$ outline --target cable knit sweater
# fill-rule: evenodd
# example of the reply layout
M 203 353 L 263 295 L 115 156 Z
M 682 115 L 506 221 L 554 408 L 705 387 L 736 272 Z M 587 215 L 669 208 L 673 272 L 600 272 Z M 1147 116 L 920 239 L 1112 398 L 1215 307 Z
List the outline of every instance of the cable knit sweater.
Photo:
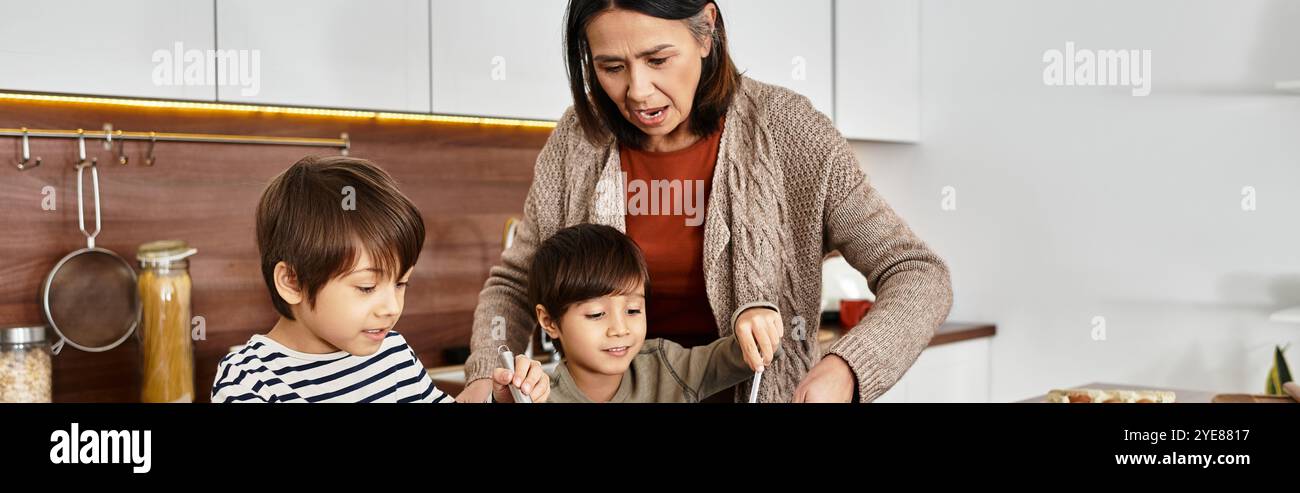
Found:
M 951 287 L 947 265 L 911 231 L 872 187 L 848 144 L 826 116 L 814 109 L 807 98 L 787 89 L 745 78 L 727 113 L 705 218 L 704 264 L 707 292 L 721 336 L 732 335 L 735 317 L 747 306 L 776 305 L 786 325 L 781 354 L 766 369 L 759 393 L 761 402 L 789 402 L 798 384 L 822 354 L 816 335 L 820 317 L 821 264 L 825 254 L 835 250 L 866 277 L 877 301 L 862 321 L 828 349 L 848 362 L 855 375 L 860 400 L 867 403 L 888 391 L 910 367 L 946 317 L 951 305 Z M 471 356 L 465 367 L 467 382 L 489 377 L 497 363 L 496 348 L 504 343 L 520 354 L 537 325 L 526 296 L 527 268 L 538 243 L 562 227 L 587 222 L 609 225 L 625 231 L 625 193 L 616 141 L 594 146 L 586 139 L 571 107 L 563 115 L 537 159 L 534 180 L 524 204 L 524 216 L 512 246 L 502 253 L 501 264 L 491 269 L 474 315 Z M 748 382 L 737 386 L 737 400 L 748 399 Z

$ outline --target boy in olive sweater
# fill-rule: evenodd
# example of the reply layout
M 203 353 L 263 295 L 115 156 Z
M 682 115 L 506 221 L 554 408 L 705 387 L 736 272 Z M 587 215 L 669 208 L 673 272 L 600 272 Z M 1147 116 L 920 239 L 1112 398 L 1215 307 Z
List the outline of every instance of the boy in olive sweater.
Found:
M 697 402 L 752 377 L 755 371 L 761 371 L 763 359 L 758 356 L 756 368 L 748 365 L 735 336 L 722 337 L 708 345 L 688 348 L 664 339 L 646 340 L 646 294 L 650 284 L 643 254 L 632 240 L 611 226 L 582 224 L 564 228 L 542 243 L 534 254 L 529 275 L 528 293 L 539 323 L 564 357 L 552 374 L 550 402 Z M 755 330 L 751 336 L 779 338 L 774 327 Z

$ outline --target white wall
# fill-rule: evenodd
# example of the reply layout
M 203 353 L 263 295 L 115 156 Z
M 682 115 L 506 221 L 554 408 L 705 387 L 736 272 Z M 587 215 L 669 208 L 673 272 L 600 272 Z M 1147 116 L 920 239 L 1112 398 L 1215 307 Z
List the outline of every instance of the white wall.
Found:
M 1271 90 L 1274 80 L 1300 79 L 1300 2 L 1287 0 L 1197 1 L 924 0 L 922 7 L 922 144 L 854 143 L 875 184 L 916 231 L 950 262 L 956 291 L 951 320 L 996 321 L 999 330 L 992 347 L 992 400 L 1017 400 L 1060 387 L 1099 381 L 1210 390 L 1262 392 L 1273 344 L 1300 341 L 1300 326 L 1268 322 L 1271 310 L 1300 304 L 1300 96 Z M 1042 81 L 1044 50 L 1063 49 L 1069 40 L 1081 48 L 1152 49 L 1153 88 L 1149 97 L 1132 97 L 1128 88 L 1048 87 Z M 1241 211 L 1242 186 L 1256 187 L 1258 210 Z M 957 210 L 941 211 L 941 188 L 956 187 Z M 1092 341 L 1092 317 L 1105 316 L 1107 340 Z M 1293 365 L 1300 364 L 1299 344 L 1289 354 Z

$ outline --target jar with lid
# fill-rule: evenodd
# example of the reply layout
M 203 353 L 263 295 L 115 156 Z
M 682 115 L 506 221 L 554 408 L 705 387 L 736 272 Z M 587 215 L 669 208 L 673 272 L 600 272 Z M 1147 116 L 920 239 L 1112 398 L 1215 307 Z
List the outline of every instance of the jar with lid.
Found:
M 46 337 L 46 327 L 38 324 L 33 326 L 14 326 L 0 327 L 0 403 L 52 403 L 52 361 L 50 345 Z
M 168 240 L 147 243 L 138 247 L 137 256 L 141 270 L 138 283 L 142 312 L 140 331 L 142 362 L 141 401 L 148 403 L 194 402 L 194 371 L 191 335 L 191 280 L 188 268 L 188 258 L 198 252 L 182 241 Z

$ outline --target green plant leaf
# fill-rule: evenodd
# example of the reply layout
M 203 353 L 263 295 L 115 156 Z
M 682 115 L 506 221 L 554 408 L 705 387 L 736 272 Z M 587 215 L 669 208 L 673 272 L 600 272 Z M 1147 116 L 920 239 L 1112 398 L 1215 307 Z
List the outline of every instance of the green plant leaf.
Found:
M 1284 356 L 1284 352 L 1285 348 L 1281 347 L 1275 347 L 1275 360 L 1274 364 L 1277 369 L 1278 385 L 1280 389 L 1282 383 L 1291 382 L 1292 378 L 1287 362 Z

